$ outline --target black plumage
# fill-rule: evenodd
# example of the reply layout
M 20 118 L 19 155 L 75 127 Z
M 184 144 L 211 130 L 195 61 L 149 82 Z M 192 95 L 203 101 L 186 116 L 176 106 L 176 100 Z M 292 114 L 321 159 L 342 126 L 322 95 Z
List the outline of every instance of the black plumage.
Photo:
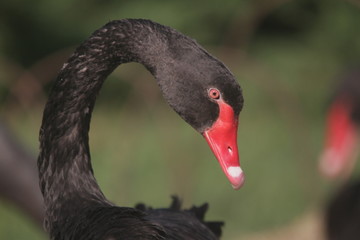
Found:
M 121 63 L 134 62 L 142 63 L 155 77 L 167 102 L 183 119 L 201 133 L 215 122 L 219 114 L 219 106 L 209 98 L 207 92 L 210 87 L 215 87 L 220 90 L 223 98 L 233 109 L 237 116 L 244 104 L 240 87 L 229 70 L 223 64 L 208 53 L 193 40 L 172 29 L 148 20 L 125 19 L 110 22 L 95 32 L 83 43 L 75 51 L 62 68 L 54 84 L 44 111 L 42 125 L 40 131 L 40 152 L 38 160 L 41 190 L 44 196 L 46 211 L 45 227 L 53 240 L 114 239 L 217 239 L 218 229 L 214 235 L 195 215 L 191 216 L 186 212 L 172 211 L 157 219 L 159 211 L 145 211 L 137 209 L 115 206 L 105 198 L 96 181 L 92 170 L 88 140 L 91 115 L 97 95 L 106 77 Z M 180 218 L 193 219 L 193 224 L 186 223 L 180 227 L 166 220 L 166 216 L 178 222 Z M 185 231 L 187 227 L 195 228 L 198 223 L 201 229 L 197 232 Z
M 348 182 L 338 190 L 327 205 L 325 215 L 325 224 L 326 236 L 328 240 L 355 240 L 359 239 L 360 233 L 360 180 L 356 179 Z
M 165 227 L 168 234 L 174 238 L 172 239 L 188 239 L 188 236 L 194 235 L 199 239 L 208 239 L 213 237 L 213 233 L 216 237 L 220 237 L 222 232 L 222 227 L 225 223 L 218 221 L 204 221 L 205 214 L 208 208 L 208 204 L 206 203 L 198 207 L 193 205 L 190 209 L 181 209 L 181 202 L 179 198 L 175 196 L 172 197 L 173 200 L 171 204 L 168 208 L 158 209 L 154 209 L 144 204 L 138 204 L 134 207 L 137 209 L 145 212 L 148 214 L 145 218 L 155 223 Z

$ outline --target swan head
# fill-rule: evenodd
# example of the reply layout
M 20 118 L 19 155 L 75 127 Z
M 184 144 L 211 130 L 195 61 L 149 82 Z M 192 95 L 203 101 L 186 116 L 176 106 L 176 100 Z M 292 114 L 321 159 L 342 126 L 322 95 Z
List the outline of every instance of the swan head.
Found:
M 244 102 L 241 88 L 233 75 L 223 63 L 213 57 L 195 43 L 191 42 L 184 46 L 175 46 L 173 50 L 174 53 L 165 61 L 152 70 L 163 93 L 164 97 L 171 107 L 190 125 L 205 138 L 221 167 L 234 189 L 238 189 L 244 184 L 244 174 L 240 166 L 237 141 L 238 118 Z

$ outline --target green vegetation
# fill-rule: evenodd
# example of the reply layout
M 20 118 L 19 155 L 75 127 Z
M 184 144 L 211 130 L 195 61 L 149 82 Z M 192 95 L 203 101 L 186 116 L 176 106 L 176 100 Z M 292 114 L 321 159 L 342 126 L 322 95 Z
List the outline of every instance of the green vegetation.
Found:
M 218 1 L 143 1 L 139 0 L 125 1 L 74 0 L 62 1 L 17 1 L 0 2 L 0 115 L 7 120 L 15 131 L 36 155 L 38 146 L 38 135 L 45 95 L 60 65 L 74 48 L 94 30 L 109 20 L 128 17 L 137 18 L 147 18 L 173 27 L 194 38 L 227 65 L 233 71 L 243 88 L 245 99 L 245 106 L 241 114 L 238 140 L 241 163 L 247 177 L 245 187 L 238 191 L 232 190 L 203 138 L 187 125 L 163 102 L 154 80 L 144 68 L 137 64 L 127 64 L 118 68 L 104 86 L 94 112 L 90 135 L 91 150 L 95 174 L 106 196 L 119 205 L 132 206 L 140 200 L 155 207 L 168 206 L 171 194 L 177 194 L 184 199 L 184 206 L 210 202 L 209 219 L 226 221 L 223 239 L 240 239 L 243 234 L 265 230 L 284 225 L 309 209 L 321 209 L 329 194 L 336 184 L 328 184 L 317 173 L 317 160 L 322 147 L 324 113 L 336 79 L 345 70 L 360 61 L 360 8 L 356 1 L 326 0 L 281 1 L 269 0 L 237 1 L 233 0 L 222 3 Z M 16 209 L 6 202 L 0 202 L 0 239 L 46 239 L 36 227 Z

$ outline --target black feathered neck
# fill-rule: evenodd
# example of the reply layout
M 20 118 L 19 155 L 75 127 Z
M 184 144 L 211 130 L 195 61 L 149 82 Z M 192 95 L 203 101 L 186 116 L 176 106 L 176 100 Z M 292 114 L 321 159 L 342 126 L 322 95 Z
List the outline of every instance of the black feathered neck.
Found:
M 88 140 L 88 135 L 91 115 L 97 95 L 105 79 L 119 64 L 134 61 L 140 62 L 154 72 L 157 55 L 151 53 L 161 46 L 160 40 L 157 44 L 151 44 L 151 38 L 155 38 L 154 30 L 150 27 L 157 24 L 143 20 L 122 20 L 111 22 L 95 32 L 82 44 L 76 50 L 61 70 L 54 84 L 44 111 L 43 120 L 40 132 L 41 151 L 39 158 L 39 163 L 41 190 L 44 194 L 45 200 L 48 203 L 58 198 L 57 194 L 64 195 L 64 192 L 91 194 L 102 200 L 102 194 L 94 179 L 90 159 Z M 153 49 L 149 46 L 158 46 Z

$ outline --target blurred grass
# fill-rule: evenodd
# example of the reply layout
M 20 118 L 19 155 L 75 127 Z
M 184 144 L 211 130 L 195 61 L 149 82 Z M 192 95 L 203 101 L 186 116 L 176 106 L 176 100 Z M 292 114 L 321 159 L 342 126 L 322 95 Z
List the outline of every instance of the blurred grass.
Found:
M 111 0 L 102 5 L 94 0 L 78 15 L 69 15 L 60 26 L 59 15 L 76 6 L 81 7 L 82 1 L 67 1 L 57 10 L 54 1 L 44 1 L 43 5 L 33 6 L 39 14 L 38 19 L 43 25 L 59 26 L 53 37 L 62 34 L 63 29 L 70 29 L 64 36 L 72 35 L 72 39 L 65 38 L 60 41 L 65 45 L 77 44 L 98 26 L 110 19 L 126 17 L 138 17 L 149 18 L 177 28 L 196 39 L 227 65 L 233 71 L 244 90 L 245 106 L 240 116 L 238 143 L 242 166 L 246 174 L 246 185 L 239 191 L 233 191 L 203 138 L 187 125 L 163 102 L 154 80 L 140 64 L 127 64 L 118 68 L 106 83 L 100 95 L 93 116 L 90 135 L 91 154 L 96 177 L 106 196 L 118 205 L 131 206 L 141 201 L 155 207 L 167 206 L 170 202 L 170 195 L 177 194 L 184 199 L 184 204 L 187 208 L 193 204 L 210 203 L 207 220 L 225 220 L 224 239 L 238 239 L 252 232 L 257 232 L 285 225 L 304 212 L 313 209 L 321 209 L 333 185 L 322 180 L 317 172 L 317 159 L 322 147 L 323 120 L 327 102 L 337 77 L 347 65 L 360 58 L 360 33 L 357 29 L 357 24 L 360 20 L 359 10 L 344 1 L 300 1 L 315 4 L 316 15 L 294 34 L 283 29 L 274 30 L 274 21 L 283 16 L 297 13 L 298 3 L 291 2 L 273 10 L 275 14 L 263 17 L 262 21 L 271 24 L 265 26 L 259 23 L 247 45 L 224 39 L 232 35 L 226 32 L 237 18 L 247 20 L 256 7 L 255 1 L 230 1 L 220 9 L 217 1 L 212 1 L 203 9 L 189 8 L 188 2 L 178 3 L 155 1 L 158 5 L 143 1 L 121 1 L 121 7 L 115 8 Z M 1 97 L 5 102 L 0 112 L 36 155 L 38 151 L 38 134 L 44 101 L 30 108 L 20 107 L 5 97 Z M 0 239 L 46 239 L 37 228 L 7 203 L 0 202 Z M 3 54 L 3 58 L 16 60 L 16 56 Z M 10 76 L 4 69 L 0 79 Z M 99 6 L 100 14 L 95 14 L 94 6 Z M 231 42 L 230 46 L 222 46 L 221 42 Z M 264 27 L 274 31 L 265 34 Z M 19 65 L 27 65 L 31 57 Z M 0 86 L 0 90 L 6 94 L 8 90 Z M 297 23 L 293 18 L 286 25 Z M 6 46 L 0 42 L 0 50 Z M 260 5 L 266 2 L 257 1 Z M 93 18 L 85 17 L 93 14 Z M 43 23 L 41 19 L 49 19 Z

